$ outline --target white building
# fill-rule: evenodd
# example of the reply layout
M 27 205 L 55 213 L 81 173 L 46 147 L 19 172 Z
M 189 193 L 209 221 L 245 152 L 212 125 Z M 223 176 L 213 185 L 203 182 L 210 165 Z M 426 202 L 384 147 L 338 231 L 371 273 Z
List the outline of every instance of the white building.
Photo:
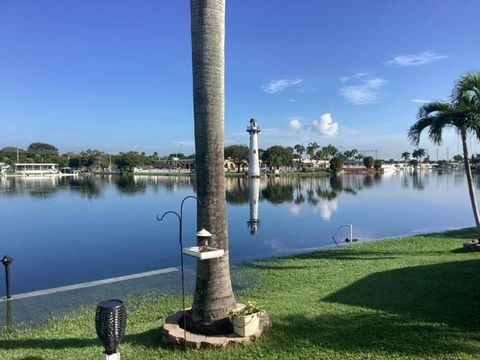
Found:
M 16 163 L 15 166 L 15 175 L 32 176 L 38 176 L 59 175 L 60 173 L 57 164 L 51 163 Z
M 10 166 L 4 163 L 0 163 L 0 175 L 5 175 L 8 170 Z

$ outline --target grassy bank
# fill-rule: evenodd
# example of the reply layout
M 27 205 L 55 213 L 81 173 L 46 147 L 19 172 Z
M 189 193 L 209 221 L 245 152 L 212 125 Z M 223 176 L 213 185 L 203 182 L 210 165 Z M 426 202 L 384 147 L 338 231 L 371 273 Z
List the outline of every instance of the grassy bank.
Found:
M 364 359 L 475 359 L 480 352 L 479 330 L 480 320 L 477 310 L 479 304 L 480 292 L 477 276 L 480 265 L 479 254 L 462 252 L 461 243 L 475 235 L 471 229 L 447 233 L 390 240 L 307 254 L 289 258 L 258 261 L 247 264 L 237 277 L 253 276 L 257 279 L 255 287 L 238 294 L 238 300 L 254 299 L 268 310 L 273 321 L 273 329 L 265 338 L 255 343 L 230 347 L 225 350 L 183 351 L 165 346 L 162 342 L 159 330 L 166 315 L 172 313 L 182 305 L 179 297 L 164 297 L 152 294 L 139 298 L 126 300 L 129 312 L 127 335 L 121 347 L 122 359 Z M 38 330 L 4 331 L 0 333 L 0 359 L 98 359 L 101 351 L 96 339 L 93 323 L 94 309 L 83 309 L 77 313 L 53 321 L 46 327 Z

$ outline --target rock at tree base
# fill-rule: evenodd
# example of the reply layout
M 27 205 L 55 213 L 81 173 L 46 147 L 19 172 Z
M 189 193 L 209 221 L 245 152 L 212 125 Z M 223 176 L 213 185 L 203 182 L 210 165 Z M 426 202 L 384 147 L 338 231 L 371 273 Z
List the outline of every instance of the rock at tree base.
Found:
M 219 335 L 213 335 L 197 334 L 187 331 L 187 336 L 186 345 L 191 348 L 197 349 L 213 347 L 224 347 L 230 344 L 243 343 L 257 340 L 271 328 L 272 324 L 267 313 L 263 313 L 260 316 L 260 322 L 258 332 L 251 336 L 243 337 L 233 333 L 233 331 L 230 333 Z M 183 311 L 179 311 L 172 315 L 168 316 L 163 327 L 163 335 L 164 341 L 168 344 L 183 346 L 185 333 L 183 327 Z

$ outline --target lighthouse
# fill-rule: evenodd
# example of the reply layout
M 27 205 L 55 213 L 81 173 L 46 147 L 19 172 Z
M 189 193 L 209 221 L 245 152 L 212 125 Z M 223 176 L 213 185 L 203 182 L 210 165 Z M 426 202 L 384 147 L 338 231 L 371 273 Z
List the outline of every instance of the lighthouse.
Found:
M 252 118 L 250 121 L 250 125 L 247 129 L 247 131 L 250 135 L 249 157 L 249 161 L 248 174 L 249 178 L 256 178 L 260 177 L 260 170 L 258 150 L 258 133 L 261 131 L 256 120 Z

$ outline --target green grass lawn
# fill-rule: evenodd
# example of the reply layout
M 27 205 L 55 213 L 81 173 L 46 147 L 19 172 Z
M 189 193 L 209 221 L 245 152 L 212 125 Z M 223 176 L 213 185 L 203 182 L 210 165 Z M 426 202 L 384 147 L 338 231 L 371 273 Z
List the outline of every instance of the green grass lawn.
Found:
M 161 339 L 161 328 L 164 318 L 181 307 L 181 297 L 168 297 L 152 294 L 137 298 L 126 298 L 129 315 L 126 338 L 120 348 L 122 359 L 379 359 L 477 359 L 480 354 L 480 318 L 478 310 L 480 298 L 480 283 L 477 277 L 480 267 L 479 253 L 467 253 L 460 249 L 465 240 L 474 237 L 473 230 L 461 230 L 447 233 L 382 241 L 285 258 L 253 262 L 245 265 L 234 277 L 241 279 L 255 277 L 255 287 L 237 294 L 237 301 L 255 300 L 269 311 L 274 327 L 264 338 L 251 344 L 231 346 L 224 350 L 183 351 L 164 345 Z M 0 359 L 100 359 L 101 348 L 96 339 L 93 321 L 95 308 L 89 308 L 53 321 L 43 328 L 34 330 L 12 330 L 0 332 Z

